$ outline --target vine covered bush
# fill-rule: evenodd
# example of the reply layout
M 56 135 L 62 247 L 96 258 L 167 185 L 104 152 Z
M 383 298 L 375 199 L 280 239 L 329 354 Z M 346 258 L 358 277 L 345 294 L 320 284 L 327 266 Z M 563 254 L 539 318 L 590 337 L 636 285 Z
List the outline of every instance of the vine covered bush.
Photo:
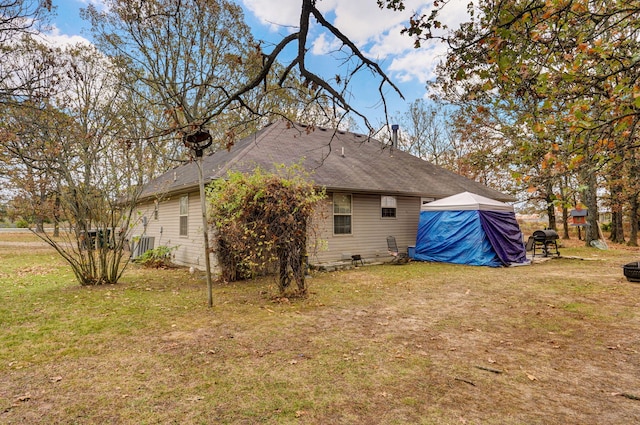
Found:
M 315 207 L 325 196 L 324 191 L 316 188 L 300 166 L 279 166 L 273 174 L 258 168 L 251 174 L 229 172 L 226 179 L 217 180 L 210 185 L 207 191 L 210 224 L 215 226 L 214 246 L 217 253 L 223 280 L 232 281 L 249 278 L 269 270 L 277 270 L 279 291 L 283 295 L 294 279 L 297 285 L 297 293 L 304 296 L 307 291 L 305 276 L 307 257 L 307 239 L 310 234 Z

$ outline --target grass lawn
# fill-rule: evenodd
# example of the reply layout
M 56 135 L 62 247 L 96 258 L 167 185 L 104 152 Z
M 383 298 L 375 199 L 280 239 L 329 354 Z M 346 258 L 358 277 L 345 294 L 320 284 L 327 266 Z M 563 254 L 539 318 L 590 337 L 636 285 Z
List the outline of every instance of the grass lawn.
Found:
M 118 285 L 80 288 L 72 273 L 51 249 L 0 234 L 0 424 L 545 424 L 640 424 L 640 284 L 626 282 L 620 265 L 640 259 L 640 250 L 621 247 L 605 251 L 583 248 L 576 243 L 560 250 L 564 257 L 521 267 L 497 269 L 427 263 L 362 267 L 344 272 L 315 274 L 309 282 L 311 293 L 307 299 L 275 299 L 275 283 L 269 279 L 214 286 L 214 309 L 206 308 L 206 282 L 182 269 L 150 270 L 132 266 Z

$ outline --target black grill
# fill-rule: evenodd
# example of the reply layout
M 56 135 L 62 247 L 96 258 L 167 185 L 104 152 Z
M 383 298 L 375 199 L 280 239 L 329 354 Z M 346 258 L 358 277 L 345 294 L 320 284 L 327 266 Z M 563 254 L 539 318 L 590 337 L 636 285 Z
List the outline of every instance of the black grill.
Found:
M 633 282 L 640 282 L 640 262 L 632 262 L 634 263 L 629 263 L 623 266 L 623 271 L 624 275 L 628 281 Z
M 532 236 L 533 242 L 533 256 L 536 257 L 536 250 L 539 249 L 542 256 L 547 257 L 554 254 L 560 257 L 560 254 L 558 250 L 557 241 L 559 237 L 557 232 L 551 229 L 535 230 Z

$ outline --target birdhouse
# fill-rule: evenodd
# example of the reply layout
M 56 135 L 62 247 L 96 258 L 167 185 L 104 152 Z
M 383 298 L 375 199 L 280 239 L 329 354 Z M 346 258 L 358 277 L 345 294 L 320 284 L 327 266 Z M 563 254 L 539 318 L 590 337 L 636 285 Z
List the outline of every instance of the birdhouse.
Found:
M 588 210 L 584 209 L 575 209 L 570 211 L 570 216 L 571 214 L 572 221 L 571 225 L 574 226 L 586 226 L 587 224 L 586 219 L 588 215 Z

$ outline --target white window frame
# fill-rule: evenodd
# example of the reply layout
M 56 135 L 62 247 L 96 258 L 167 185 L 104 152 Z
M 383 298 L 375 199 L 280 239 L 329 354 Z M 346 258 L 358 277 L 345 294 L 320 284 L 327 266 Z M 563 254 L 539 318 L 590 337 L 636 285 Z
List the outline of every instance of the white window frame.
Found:
M 381 195 L 381 219 L 397 219 L 397 198 L 394 196 L 389 196 Z
M 188 224 L 189 198 L 188 194 L 180 197 L 179 202 L 179 236 L 188 236 Z
M 428 204 L 429 203 L 435 201 L 435 198 L 427 197 L 422 197 L 421 200 L 421 207 Z
M 333 226 L 333 234 L 338 236 L 347 235 L 353 235 L 353 198 L 352 194 L 346 193 L 333 193 L 333 218 L 332 222 Z M 349 232 L 336 232 L 336 217 L 349 217 Z M 344 211 L 336 210 L 339 206 L 336 201 L 341 197 L 348 197 L 349 202 L 349 206 L 348 211 Z M 345 227 L 343 223 L 340 228 Z

